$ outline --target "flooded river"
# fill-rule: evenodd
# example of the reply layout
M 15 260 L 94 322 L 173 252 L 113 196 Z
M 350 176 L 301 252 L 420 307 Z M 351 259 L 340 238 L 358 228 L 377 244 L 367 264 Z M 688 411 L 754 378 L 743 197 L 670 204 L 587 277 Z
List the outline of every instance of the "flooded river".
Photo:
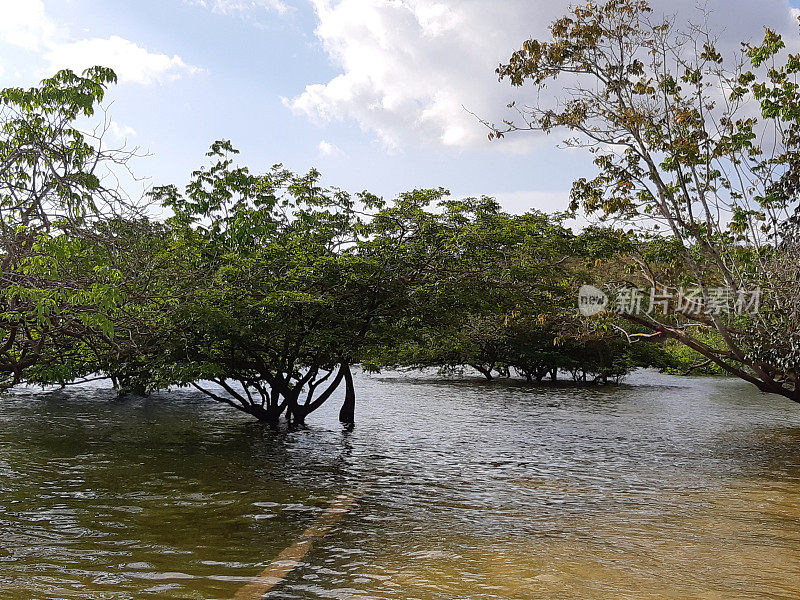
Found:
M 505 382 L 451 381 L 410 375 L 358 377 L 357 426 L 348 433 L 337 424 L 338 400 L 310 416 L 307 430 L 276 433 L 194 393 L 180 391 L 144 399 L 115 400 L 109 390 L 76 388 L 49 394 L 23 390 L 0 400 L 0 599 L 9 600 L 230 599 L 236 597 L 362 599 L 745 599 L 800 598 L 800 407 L 732 380 L 686 379 L 641 372 L 620 387 L 603 389 L 533 388 Z M 289 548 L 297 550 L 277 579 L 255 579 Z M 331 501 L 341 503 L 331 519 Z

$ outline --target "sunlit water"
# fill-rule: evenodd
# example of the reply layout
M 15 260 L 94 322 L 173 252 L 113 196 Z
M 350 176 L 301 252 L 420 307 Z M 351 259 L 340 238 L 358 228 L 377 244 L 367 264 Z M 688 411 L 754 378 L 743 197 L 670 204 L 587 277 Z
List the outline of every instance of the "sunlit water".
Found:
M 116 599 L 230 599 L 303 532 L 338 494 L 366 489 L 339 523 L 312 547 L 301 563 L 266 598 L 403 599 L 800 598 L 800 407 L 732 380 L 682 379 L 642 372 L 622 386 L 603 389 L 535 388 L 501 382 L 451 381 L 415 376 L 358 377 L 358 424 L 346 432 L 337 423 L 338 400 L 310 416 L 307 430 L 275 432 L 185 390 L 141 400 L 116 401 L 108 390 L 76 389 L 58 393 L 19 392 L 0 400 L 0 598 L 12 600 Z

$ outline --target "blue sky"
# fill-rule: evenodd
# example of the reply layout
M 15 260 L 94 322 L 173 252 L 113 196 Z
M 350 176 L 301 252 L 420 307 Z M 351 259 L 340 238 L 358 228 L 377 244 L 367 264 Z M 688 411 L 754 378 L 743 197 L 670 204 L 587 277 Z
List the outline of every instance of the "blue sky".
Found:
M 115 136 L 152 153 L 134 165 L 135 172 L 153 184 L 183 183 L 213 140 L 226 137 L 242 150 L 242 162 L 259 171 L 278 161 L 299 172 L 317 166 L 327 183 L 353 191 L 366 189 L 387 196 L 416 187 L 446 187 L 458 195 L 494 195 L 510 210 L 564 208 L 571 180 L 592 173 L 591 164 L 583 153 L 555 149 L 559 138 L 530 135 L 489 143 L 482 127 L 464 108 L 496 121 L 508 101 L 529 98 L 530 90 L 517 91 L 496 80 L 492 69 L 527 37 L 543 35 L 548 22 L 563 11 L 569 2 L 543 0 L 140 0 L 136 2 L 84 0 L 0 0 L 0 86 L 31 85 L 58 68 L 102 64 L 117 69 L 121 81 L 108 95 Z M 757 37 L 763 25 L 770 25 L 796 39 L 797 31 L 787 0 L 721 0 L 709 2 L 720 36 L 734 47 L 741 40 Z M 689 17 L 696 2 L 679 0 L 662 5 Z

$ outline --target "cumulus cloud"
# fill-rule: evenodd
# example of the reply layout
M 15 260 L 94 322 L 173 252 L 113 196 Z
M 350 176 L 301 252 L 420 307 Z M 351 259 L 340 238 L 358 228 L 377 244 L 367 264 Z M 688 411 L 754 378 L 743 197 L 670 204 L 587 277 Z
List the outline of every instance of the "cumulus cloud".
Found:
M 43 2 L 39 0 L 26 0 L 22 2 L 11 0 L 0 0 L 0 13 L 2 17 L 0 21 L 0 39 L 14 45 L 31 50 L 40 50 L 47 41 L 56 36 L 56 26 L 47 16 Z
M 326 141 L 327 140 L 323 140 L 319 142 L 318 148 L 321 155 L 327 157 L 334 156 L 338 156 L 342 155 L 342 150 L 335 145 Z
M 548 24 L 567 10 L 569 0 L 354 0 L 311 0 L 318 18 L 317 37 L 340 73 L 327 82 L 310 83 L 300 95 L 285 101 L 293 111 L 321 124 L 333 120 L 351 120 L 375 135 L 388 149 L 420 144 L 459 148 L 485 145 L 487 131 L 470 112 L 494 122 L 507 115 L 502 109 L 511 101 L 534 100 L 530 90 L 517 90 L 497 81 L 494 69 L 528 38 L 545 36 Z M 759 36 L 762 25 L 770 25 L 783 32 L 795 30 L 787 0 L 711 0 L 712 26 L 733 44 Z M 696 0 L 660 0 L 655 4 L 671 14 L 695 15 Z M 513 144 L 503 143 L 504 148 L 514 148 Z
M 165 54 L 152 53 L 135 43 L 117 36 L 111 36 L 106 39 L 95 38 L 66 43 L 54 44 L 45 54 L 51 71 L 63 68 L 70 68 L 77 71 L 99 64 L 113 68 L 121 81 L 131 82 L 146 85 L 174 80 L 185 74 L 192 74 L 198 72 L 198 68 L 187 64 L 177 55 L 169 56 Z
M 111 121 L 108 125 L 108 132 L 111 136 L 113 138 L 120 141 L 127 141 L 127 137 L 135 137 L 137 133 L 134 128 L 127 125 L 121 125 L 115 121 Z
M 242 14 L 255 11 L 273 11 L 284 15 L 290 8 L 281 0 L 185 0 L 185 4 L 200 6 L 207 8 L 218 14 Z
M 42 0 L 0 0 L 0 14 L 4 15 L 0 23 L 0 41 L 39 53 L 48 64 L 48 71 L 69 68 L 78 71 L 97 64 L 113 68 L 121 81 L 146 85 L 171 81 L 186 74 L 196 73 L 199 69 L 184 62 L 180 56 L 155 53 L 129 40 L 116 36 L 106 38 L 70 39 L 69 32 L 56 26 L 48 16 Z

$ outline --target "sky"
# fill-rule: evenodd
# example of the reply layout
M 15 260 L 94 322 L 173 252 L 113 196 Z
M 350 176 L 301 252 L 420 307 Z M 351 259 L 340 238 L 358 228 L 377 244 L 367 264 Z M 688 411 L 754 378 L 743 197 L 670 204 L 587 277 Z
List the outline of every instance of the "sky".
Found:
M 493 70 L 528 38 L 545 36 L 548 23 L 565 12 L 570 2 L 557 0 L 136 0 L 0 0 L 0 87 L 30 86 L 61 68 L 81 69 L 97 64 L 114 68 L 120 78 L 104 102 L 112 122 L 108 143 L 139 147 L 146 155 L 131 165 L 143 185 L 183 184 L 215 139 L 230 139 L 242 153 L 238 160 L 258 173 L 278 162 L 300 173 L 316 166 L 328 184 L 354 192 L 366 190 L 388 197 L 416 188 L 446 187 L 456 196 L 493 195 L 509 211 L 565 209 L 571 181 L 594 173 L 589 157 L 580 151 L 559 149 L 561 136 L 523 133 L 492 142 L 476 116 L 495 122 L 509 115 L 507 103 L 535 99 L 534 90 L 498 82 Z M 786 0 L 708 0 L 711 23 L 723 44 L 735 49 L 741 41 L 757 40 L 767 25 L 793 40 L 798 38 L 797 7 Z M 682 19 L 696 18 L 696 0 L 653 0 L 654 7 Z

